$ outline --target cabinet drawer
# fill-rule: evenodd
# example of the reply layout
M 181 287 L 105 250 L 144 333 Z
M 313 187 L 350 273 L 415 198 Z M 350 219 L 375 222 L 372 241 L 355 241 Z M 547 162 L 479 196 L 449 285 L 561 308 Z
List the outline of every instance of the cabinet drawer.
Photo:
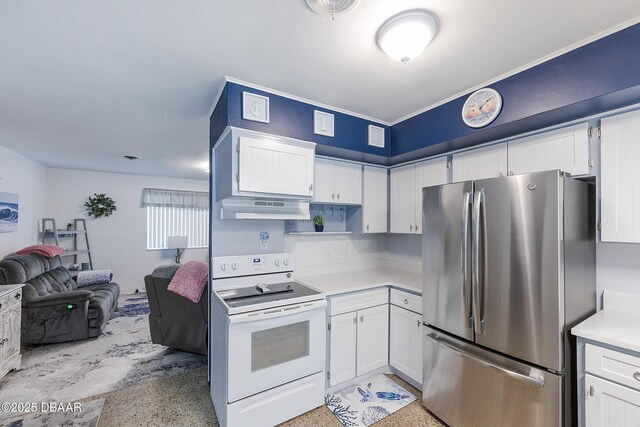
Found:
M 605 378 L 632 388 L 636 390 L 640 390 L 640 356 L 634 356 L 624 353 L 590 344 L 586 344 L 585 356 L 586 362 L 586 371 L 595 375 Z
M 422 297 L 414 294 L 395 289 L 391 289 L 391 303 L 395 305 L 412 311 L 419 314 L 422 314 Z
M 330 314 L 332 316 L 358 310 L 360 309 L 388 303 L 388 287 L 383 287 L 385 288 L 350 293 L 343 296 L 329 297 Z
M 19 304 L 21 301 L 21 289 L 18 289 L 7 294 L 1 297 L 0 298 L 0 311 L 4 311 L 9 308 L 15 304 Z

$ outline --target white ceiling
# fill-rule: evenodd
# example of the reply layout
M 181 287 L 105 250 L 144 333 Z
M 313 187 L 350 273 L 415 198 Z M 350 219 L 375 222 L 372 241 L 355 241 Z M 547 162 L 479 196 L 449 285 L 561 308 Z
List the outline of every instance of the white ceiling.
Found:
M 0 2 L 0 143 L 48 166 L 205 179 L 208 142 L 208 113 L 225 75 L 387 122 L 395 121 L 562 50 L 640 21 L 640 2 L 636 0 L 543 0 L 531 1 L 495 0 L 421 1 L 399 0 L 361 0 L 353 11 L 334 20 L 311 13 L 303 0 L 55 0 L 4 0 Z M 389 16 L 409 8 L 426 8 L 438 14 L 441 30 L 423 55 L 406 65 L 389 60 L 375 45 L 375 31 Z M 126 154 L 137 154 L 142 160 L 131 162 L 121 157 Z

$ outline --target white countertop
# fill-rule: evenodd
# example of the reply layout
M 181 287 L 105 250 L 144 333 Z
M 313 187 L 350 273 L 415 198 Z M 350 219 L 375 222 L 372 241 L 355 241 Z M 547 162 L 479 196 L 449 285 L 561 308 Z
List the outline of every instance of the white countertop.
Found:
M 417 273 L 389 267 L 381 267 L 370 269 L 349 271 L 309 276 L 297 277 L 297 281 L 314 288 L 324 293 L 328 296 L 344 293 L 369 289 L 385 286 L 391 286 L 411 292 L 421 294 L 422 292 L 422 284 L 421 275 Z
M 630 306 L 634 299 L 640 302 L 640 297 L 632 295 L 607 293 L 605 291 L 605 308 L 571 329 L 572 334 L 579 337 L 630 350 L 640 352 L 640 312 L 636 310 L 625 309 L 625 305 Z

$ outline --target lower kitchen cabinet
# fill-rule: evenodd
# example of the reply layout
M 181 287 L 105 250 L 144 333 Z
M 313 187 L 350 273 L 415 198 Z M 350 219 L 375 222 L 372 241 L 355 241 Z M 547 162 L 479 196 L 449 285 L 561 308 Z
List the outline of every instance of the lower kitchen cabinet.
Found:
M 357 326 L 357 312 L 352 312 L 330 317 L 330 332 L 329 377 L 329 382 L 330 386 L 346 381 L 356 376 L 356 360 Z
M 358 310 L 357 351 L 357 361 L 356 372 L 357 376 L 367 373 L 388 364 L 389 332 L 389 304 Z
M 389 304 L 385 304 L 337 315 L 330 316 L 329 343 L 330 347 L 328 377 L 330 387 L 384 366 L 388 365 L 389 331 Z
M 390 365 L 418 383 L 422 383 L 422 337 L 421 335 L 422 315 L 405 309 L 392 305 L 390 307 Z
M 585 422 L 586 427 L 604 426 L 635 427 L 640 426 L 640 354 L 621 349 L 621 351 L 587 342 L 585 346 L 585 388 L 584 392 Z
M 588 374 L 585 377 L 585 384 L 588 392 L 586 398 L 585 410 L 586 414 L 586 427 L 594 427 L 598 426 L 607 427 L 636 427 L 640 425 L 640 392 Z

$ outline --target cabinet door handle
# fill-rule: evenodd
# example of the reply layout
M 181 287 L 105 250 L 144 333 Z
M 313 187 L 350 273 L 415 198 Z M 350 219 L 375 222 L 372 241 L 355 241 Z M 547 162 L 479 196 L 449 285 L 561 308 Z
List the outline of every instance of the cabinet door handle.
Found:
M 337 193 L 337 198 L 339 201 L 340 197 L 340 193 Z
M 640 381 L 640 371 L 638 371 L 634 373 L 633 376 L 636 380 Z
M 408 299 L 405 298 L 404 300 L 404 304 L 408 304 Z
M 421 321 L 419 320 L 417 320 L 417 324 L 419 328 L 421 325 Z
M 413 231 L 413 225 L 410 225 L 410 231 Z
M 415 226 L 416 233 L 418 231 L 419 227 L 420 226 L 416 225 Z
M 331 199 L 335 199 L 335 193 L 332 193 L 331 197 L 333 198 Z
M 595 390 L 593 386 L 590 386 L 589 389 L 589 396 L 593 397 L 595 394 Z
M 369 230 L 369 226 L 368 223 L 366 226 L 366 230 Z
M 1 342 L 0 340 L 0 345 L 4 345 L 8 340 L 8 338 L 4 338 Z
M 353 318 L 353 323 L 356 324 L 357 324 L 357 316 Z
M 363 322 L 364 320 L 364 318 L 362 314 L 360 317 L 360 322 Z

